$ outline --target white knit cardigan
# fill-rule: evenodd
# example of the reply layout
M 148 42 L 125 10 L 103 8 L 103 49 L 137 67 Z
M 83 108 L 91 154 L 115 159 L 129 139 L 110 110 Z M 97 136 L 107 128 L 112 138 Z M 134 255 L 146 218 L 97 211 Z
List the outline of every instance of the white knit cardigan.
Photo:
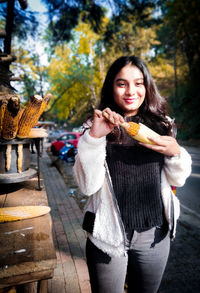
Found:
M 75 179 L 80 189 L 84 194 L 90 196 L 85 207 L 85 212 L 88 211 L 95 213 L 95 219 L 93 233 L 88 235 L 91 241 L 101 250 L 112 256 L 121 256 L 126 254 L 126 237 L 119 211 L 113 192 L 112 184 L 108 170 L 105 163 L 106 153 L 106 137 L 98 138 L 91 137 L 89 134 L 89 129 L 81 137 L 78 144 L 78 152 L 73 169 Z M 179 187 L 184 185 L 186 178 L 191 174 L 191 158 L 187 151 L 181 147 L 181 152 L 179 156 L 169 157 L 165 156 L 163 169 L 161 175 L 161 194 L 166 218 L 169 224 L 169 228 L 173 237 L 175 236 L 176 226 L 176 222 L 180 213 L 179 201 L 172 191 L 170 185 Z M 173 218 L 171 214 L 173 210 Z

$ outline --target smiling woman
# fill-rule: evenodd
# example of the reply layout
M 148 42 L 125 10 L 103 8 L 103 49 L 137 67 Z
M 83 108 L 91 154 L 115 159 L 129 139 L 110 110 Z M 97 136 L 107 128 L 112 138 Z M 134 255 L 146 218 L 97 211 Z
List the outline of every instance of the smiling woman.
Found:
M 124 289 L 124 284 L 127 272 L 128 292 L 154 293 L 158 291 L 168 258 L 170 246 L 170 239 L 175 236 L 176 221 L 179 215 L 179 203 L 172 191 L 170 185 L 179 186 L 183 185 L 191 170 L 191 159 L 186 150 L 180 147 L 173 135 L 171 120 L 167 117 L 166 102 L 160 95 L 147 67 L 141 59 L 134 56 L 123 56 L 115 61 L 109 69 L 104 82 L 101 94 L 101 101 L 98 109 L 95 109 L 93 118 L 88 121 L 88 128 L 80 138 L 74 168 L 74 174 L 79 187 L 84 194 L 90 196 L 86 205 L 83 227 L 88 233 L 88 238 L 86 246 L 86 254 L 92 292 L 107 293 L 122 293 Z M 137 125 L 141 126 L 141 122 L 158 133 L 155 137 L 149 131 L 147 136 L 153 144 L 148 141 L 138 143 L 133 137 L 139 134 L 140 129 L 131 129 L 129 135 L 124 129 L 124 125 Z

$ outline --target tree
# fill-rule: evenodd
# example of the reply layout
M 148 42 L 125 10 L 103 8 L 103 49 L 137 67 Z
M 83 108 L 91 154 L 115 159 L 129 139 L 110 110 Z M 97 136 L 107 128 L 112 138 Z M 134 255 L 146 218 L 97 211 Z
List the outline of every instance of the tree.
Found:
M 47 38 L 49 42 L 53 42 L 54 46 L 70 40 L 72 39 L 72 31 L 78 24 L 80 16 L 82 21 L 91 25 L 95 33 L 99 30 L 101 21 L 105 13 L 105 11 L 103 7 L 95 3 L 95 1 L 79 0 L 66 1 L 60 0 L 59 1 L 55 0 L 42 0 L 46 5 L 48 9 L 49 23 Z
M 12 0 L 10 1 L 6 1 L 5 3 L 1 3 L 0 8 L 0 22 L 5 25 L 1 27 L 8 31 L 7 32 L 7 36 L 5 39 L 4 46 L 5 47 L 1 50 L 7 53 L 11 53 L 11 37 L 13 38 L 15 37 L 21 40 L 23 40 L 27 39 L 28 35 L 34 37 L 37 30 L 38 22 L 34 13 L 27 9 L 26 11 L 27 6 L 20 3 L 23 2 L 26 4 L 25 1 L 18 1 Z
M 55 47 L 55 53 L 50 64 L 48 73 L 50 77 L 51 87 L 51 91 L 54 97 L 50 105 L 52 112 L 57 114 L 58 118 L 64 121 L 68 119 L 68 122 L 79 124 L 83 122 L 84 117 L 88 115 L 88 111 L 97 104 L 97 94 L 100 82 L 98 72 L 95 71 L 94 59 L 95 53 L 95 44 L 98 39 L 98 35 L 91 30 L 89 25 L 81 22 L 73 31 L 73 42 L 60 46 Z M 80 110 L 81 108 L 81 117 L 79 117 Z
M 27 102 L 30 98 L 32 96 L 37 93 L 38 94 L 39 94 L 43 97 L 45 93 L 43 92 L 47 90 L 46 82 L 47 84 L 47 67 L 43 66 L 40 61 L 40 56 L 36 53 L 33 54 L 32 51 L 26 50 L 25 51 L 22 47 L 18 47 L 20 48 L 14 50 L 14 52 L 17 56 L 18 57 L 16 61 L 12 66 L 15 73 L 15 74 L 19 75 L 21 79 L 19 89 L 20 87 L 20 93 L 23 97 L 23 102 Z
M 199 138 L 200 118 L 196 110 L 200 107 L 200 90 L 199 86 L 200 66 L 200 36 L 199 32 L 200 22 L 199 16 L 200 4 L 199 0 L 188 1 L 175 0 L 173 1 L 167 1 L 164 11 L 165 15 L 164 20 L 169 29 L 174 40 L 171 45 L 172 50 L 176 51 L 176 60 L 178 55 L 183 63 L 187 64 L 186 74 L 184 74 L 185 80 L 182 79 L 178 87 L 178 93 L 171 97 L 171 103 L 178 122 L 182 130 L 182 137 L 187 139 L 188 137 Z
M 0 90 L 12 92 L 15 90 L 10 83 L 10 78 L 13 74 L 9 70 L 10 65 L 16 58 L 11 55 L 11 41 L 14 36 L 21 39 L 27 37 L 27 32 L 34 34 L 36 30 L 37 23 L 35 18 L 32 13 L 24 13 L 23 9 L 27 9 L 27 2 L 22 0 L 17 1 L 13 0 L 7 1 L 1 1 L 0 10 L 0 20 L 2 31 L 2 35 L 5 41 L 1 43 L 0 54 L 4 56 L 2 57 L 7 59 L 5 62 L 1 57 L 0 72 Z

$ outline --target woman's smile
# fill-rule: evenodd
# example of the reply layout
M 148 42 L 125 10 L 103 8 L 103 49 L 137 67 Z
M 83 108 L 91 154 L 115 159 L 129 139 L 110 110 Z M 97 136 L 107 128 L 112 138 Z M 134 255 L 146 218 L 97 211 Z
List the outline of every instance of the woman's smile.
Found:
M 139 98 L 140 97 L 137 97 L 133 98 L 129 99 L 131 98 L 124 98 L 124 101 L 128 104 L 132 104 L 138 100 Z

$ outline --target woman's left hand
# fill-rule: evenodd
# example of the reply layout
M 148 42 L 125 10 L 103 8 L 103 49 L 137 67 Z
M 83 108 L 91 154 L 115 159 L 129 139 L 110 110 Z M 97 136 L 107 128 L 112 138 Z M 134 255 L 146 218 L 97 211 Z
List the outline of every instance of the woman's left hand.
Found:
M 180 153 L 180 147 L 175 138 L 174 138 L 170 136 L 160 136 L 156 138 L 150 138 L 148 139 L 155 143 L 155 145 L 140 143 L 142 145 L 150 149 L 158 152 L 167 156 L 169 156 L 171 157 L 175 155 L 179 155 Z

